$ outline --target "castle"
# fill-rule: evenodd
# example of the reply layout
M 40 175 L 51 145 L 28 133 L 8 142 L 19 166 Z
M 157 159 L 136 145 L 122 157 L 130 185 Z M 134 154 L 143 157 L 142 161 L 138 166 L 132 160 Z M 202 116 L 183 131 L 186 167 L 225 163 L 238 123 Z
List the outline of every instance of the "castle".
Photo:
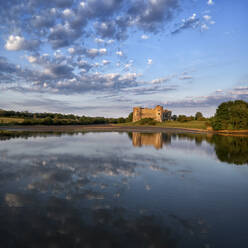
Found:
M 135 122 L 145 118 L 151 118 L 159 122 L 162 122 L 166 120 L 170 120 L 171 118 L 171 111 L 167 110 L 164 110 L 162 106 L 158 105 L 154 108 L 154 109 L 138 107 L 134 107 L 133 110 L 133 122 Z

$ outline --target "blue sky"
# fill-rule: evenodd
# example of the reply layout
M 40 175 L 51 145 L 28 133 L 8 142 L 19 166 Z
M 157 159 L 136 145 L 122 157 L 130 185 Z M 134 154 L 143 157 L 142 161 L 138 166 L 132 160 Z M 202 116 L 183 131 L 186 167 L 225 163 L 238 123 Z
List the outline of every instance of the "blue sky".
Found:
M 0 0 L 0 108 L 25 111 L 72 113 L 82 115 L 119 117 L 128 115 L 133 106 L 153 107 L 158 104 L 172 110 L 174 114 L 193 114 L 197 111 L 201 111 L 208 116 L 213 115 L 218 104 L 227 100 L 242 99 L 248 101 L 248 48 L 247 15 L 248 1 L 215 0 L 72 0 L 14 0 L 6 1 Z

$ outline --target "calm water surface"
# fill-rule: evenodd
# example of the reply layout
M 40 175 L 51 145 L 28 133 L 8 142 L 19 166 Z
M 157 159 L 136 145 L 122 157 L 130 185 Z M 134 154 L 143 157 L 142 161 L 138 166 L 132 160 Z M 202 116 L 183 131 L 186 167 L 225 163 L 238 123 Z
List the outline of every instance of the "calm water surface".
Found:
M 247 229 L 248 217 L 248 138 L 220 136 L 209 136 L 188 134 L 136 133 L 124 133 L 107 132 L 103 133 L 67 134 L 59 136 L 54 135 L 22 137 L 0 141 L 0 247 L 46 247 L 50 248 L 63 247 L 145 247 L 149 248 L 166 247 L 201 247 L 205 248 L 220 247 L 248 247 L 248 233 Z

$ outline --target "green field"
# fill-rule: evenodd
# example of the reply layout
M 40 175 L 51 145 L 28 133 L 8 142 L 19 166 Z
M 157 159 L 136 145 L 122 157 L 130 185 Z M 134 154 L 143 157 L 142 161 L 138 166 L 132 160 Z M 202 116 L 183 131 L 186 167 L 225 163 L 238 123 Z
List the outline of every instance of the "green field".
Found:
M 25 120 L 22 118 L 14 118 L 4 117 L 0 117 L 0 124 L 4 124 L 17 123 L 21 123 Z
M 128 122 L 130 123 L 122 123 L 116 125 L 123 126 L 154 126 L 159 127 L 176 128 L 181 128 L 198 129 L 207 129 L 206 123 L 208 122 L 204 121 L 200 121 L 194 120 L 192 121 L 184 122 L 172 121 L 168 121 L 160 123 L 157 122 L 155 125 L 150 125 L 144 124 L 142 125 L 138 123 Z
M 168 127 L 181 128 L 185 128 L 202 129 L 207 129 L 206 122 L 207 121 L 202 121 L 192 120 L 194 121 L 183 122 L 173 121 L 169 121 L 162 123 L 156 124 L 156 126 Z

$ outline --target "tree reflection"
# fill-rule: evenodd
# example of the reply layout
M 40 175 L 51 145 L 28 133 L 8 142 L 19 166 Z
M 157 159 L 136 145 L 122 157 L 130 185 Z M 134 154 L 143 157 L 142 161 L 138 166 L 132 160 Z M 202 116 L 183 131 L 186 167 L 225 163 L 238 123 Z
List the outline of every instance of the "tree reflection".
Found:
M 211 138 L 211 143 L 214 144 L 216 154 L 219 160 L 223 162 L 232 163 L 237 165 L 248 164 L 248 138 L 246 137 L 238 137 L 224 136 L 220 136 L 214 135 L 212 139 Z
M 195 142 L 195 145 L 201 146 L 204 141 L 214 146 L 216 154 L 219 160 L 223 162 L 232 163 L 237 165 L 248 164 L 248 137 L 230 136 L 207 134 L 180 133 L 144 133 L 134 132 L 132 133 L 128 133 L 128 135 L 132 140 L 133 146 L 137 147 L 146 146 L 153 146 L 157 149 L 162 149 L 164 145 L 170 145 L 172 139 L 186 140 L 191 142 Z
M 205 141 L 210 144 L 214 146 L 216 155 L 220 161 L 234 164 L 239 165 L 248 164 L 248 137 L 244 136 L 235 136 L 219 135 L 213 134 L 215 135 L 207 134 L 193 134 L 181 133 L 176 135 L 180 140 L 184 139 L 192 141 L 195 141 L 196 146 L 197 145 L 201 145 L 203 141 Z

